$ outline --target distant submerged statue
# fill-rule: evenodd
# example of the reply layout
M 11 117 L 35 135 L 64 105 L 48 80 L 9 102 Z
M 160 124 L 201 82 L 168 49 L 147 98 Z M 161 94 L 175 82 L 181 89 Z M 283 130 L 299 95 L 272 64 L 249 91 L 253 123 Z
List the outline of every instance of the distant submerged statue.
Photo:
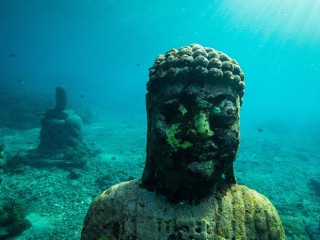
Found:
M 245 240 L 263 239 L 276 240 L 286 239 L 278 213 L 270 201 L 264 196 L 242 185 L 237 185 L 232 164 L 236 157 L 240 141 L 239 120 L 240 108 L 244 91 L 244 76 L 237 62 L 226 55 L 211 48 L 205 48 L 197 44 L 192 44 L 179 50 L 173 49 L 162 55 L 158 56 L 153 66 L 150 68 L 146 99 L 148 123 L 146 165 L 141 179 L 121 183 L 110 188 L 97 197 L 91 205 L 84 222 L 81 240 L 106 239 L 133 239 L 148 240 L 157 239 L 176 240 L 180 239 Z
M 79 159 L 79 155 L 83 155 L 87 150 L 87 149 L 82 139 L 82 122 L 81 118 L 70 109 L 67 108 L 67 93 L 64 87 L 58 86 L 56 89 L 56 104 L 54 109 L 48 109 L 44 117 L 41 122 L 40 143 L 38 147 L 38 151 L 47 154 L 51 155 L 62 154 L 70 160 L 73 156 L 78 159 L 73 163 L 77 165 L 76 161 L 77 162 L 81 162 Z

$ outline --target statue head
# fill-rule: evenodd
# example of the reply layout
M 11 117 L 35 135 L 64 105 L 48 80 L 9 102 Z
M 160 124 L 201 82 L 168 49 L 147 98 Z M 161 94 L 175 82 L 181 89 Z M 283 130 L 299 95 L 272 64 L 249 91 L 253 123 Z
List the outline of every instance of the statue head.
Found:
M 66 110 L 67 106 L 67 93 L 65 88 L 61 86 L 57 86 L 59 87 L 56 87 L 56 103 L 55 110 L 56 110 L 60 112 Z
M 239 115 L 244 93 L 244 76 L 237 62 L 226 55 L 211 48 L 205 48 L 197 44 L 192 44 L 179 50 L 173 49 L 163 55 L 159 55 L 150 70 L 147 87 L 146 102 L 148 123 L 147 144 L 147 155 L 146 164 L 143 175 L 143 186 L 150 190 L 154 190 L 166 196 L 168 200 L 175 202 L 202 198 L 215 189 L 216 185 L 225 183 L 228 179 L 228 171 L 233 170 L 233 163 L 236 157 L 239 145 Z

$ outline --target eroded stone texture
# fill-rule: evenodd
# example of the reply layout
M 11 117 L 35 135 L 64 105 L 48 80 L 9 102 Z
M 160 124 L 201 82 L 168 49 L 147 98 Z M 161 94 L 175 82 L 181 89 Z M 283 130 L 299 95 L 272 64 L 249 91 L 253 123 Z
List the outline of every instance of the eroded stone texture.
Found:
M 166 201 L 164 197 L 158 196 L 154 193 L 140 187 L 141 180 L 134 180 L 132 181 L 119 184 L 107 190 L 95 199 L 90 208 L 85 220 L 81 240 L 108 239 L 137 239 L 154 240 L 158 239 L 169 240 L 226 240 L 252 240 L 256 239 L 277 240 L 285 239 L 284 232 L 277 211 L 267 198 L 253 190 L 249 189 L 244 186 L 235 184 L 222 187 L 215 194 L 211 195 L 204 199 L 197 205 L 187 203 L 183 201 L 176 204 L 171 204 Z
M 213 191 L 218 184 L 232 183 L 236 182 L 233 169 L 233 164 L 238 150 L 240 134 L 239 129 L 239 116 L 244 90 L 244 76 L 237 62 L 226 55 L 211 48 L 205 48 L 197 44 L 193 44 L 189 46 L 170 50 L 164 55 L 158 56 L 154 64 L 150 69 L 150 79 L 147 86 L 148 92 L 146 98 L 148 122 L 147 149 L 147 156 L 146 165 L 143 175 L 143 185 L 148 189 L 166 196 L 169 201 L 175 202 L 185 199 L 192 201 L 199 199 Z
M 80 150 L 85 148 L 82 139 L 82 121 L 80 117 L 74 113 L 71 109 L 67 109 L 67 93 L 63 87 L 56 87 L 56 105 L 54 109 L 47 110 L 44 118 L 41 123 L 40 142 L 38 149 L 42 151 L 52 152 L 67 149 L 71 149 Z

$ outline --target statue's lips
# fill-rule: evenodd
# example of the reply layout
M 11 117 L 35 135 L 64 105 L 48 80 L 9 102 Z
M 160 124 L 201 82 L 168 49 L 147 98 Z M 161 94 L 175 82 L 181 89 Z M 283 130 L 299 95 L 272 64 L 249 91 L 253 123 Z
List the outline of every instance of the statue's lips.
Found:
M 195 161 L 188 164 L 188 170 L 193 173 L 203 177 L 208 178 L 214 174 L 215 170 L 215 165 L 214 161 L 209 161 L 201 162 Z

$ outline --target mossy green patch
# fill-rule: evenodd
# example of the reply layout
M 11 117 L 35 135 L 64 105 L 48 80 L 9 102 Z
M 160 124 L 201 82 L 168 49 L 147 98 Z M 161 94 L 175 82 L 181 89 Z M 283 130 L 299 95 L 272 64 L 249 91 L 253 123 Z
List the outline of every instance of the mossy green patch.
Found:
M 180 143 L 180 147 L 184 149 L 186 149 L 193 146 L 193 144 L 192 143 L 188 141 L 184 141 L 181 145 Z
M 175 151 L 177 151 L 179 148 L 186 149 L 194 145 L 190 142 L 188 141 L 184 141 L 181 145 L 180 142 L 176 137 L 176 133 L 177 135 L 180 131 L 181 133 L 180 125 L 182 124 L 178 123 L 177 124 L 173 124 L 171 127 L 166 130 L 167 142 L 173 149 Z
M 205 100 L 200 100 L 199 102 L 199 106 L 200 108 L 204 108 L 209 107 L 209 102 Z
M 116 240 L 116 238 L 107 236 L 108 235 L 104 235 L 102 236 L 97 240 Z
M 179 147 L 180 146 L 179 141 L 176 137 L 176 134 L 180 132 L 182 130 L 178 128 L 182 125 L 179 123 L 175 124 L 172 124 L 171 127 L 166 130 L 167 141 L 170 146 L 175 150 L 173 151 L 177 151 Z
M 192 129 L 191 132 L 192 132 L 199 137 L 204 138 L 209 137 L 214 135 L 214 134 L 210 128 L 210 125 L 206 115 L 204 112 L 200 112 L 200 114 L 196 115 L 194 118 L 194 124 L 193 124 L 195 129 Z
M 168 234 L 170 230 L 170 224 L 171 220 L 165 220 L 164 222 L 166 226 L 166 230 Z

